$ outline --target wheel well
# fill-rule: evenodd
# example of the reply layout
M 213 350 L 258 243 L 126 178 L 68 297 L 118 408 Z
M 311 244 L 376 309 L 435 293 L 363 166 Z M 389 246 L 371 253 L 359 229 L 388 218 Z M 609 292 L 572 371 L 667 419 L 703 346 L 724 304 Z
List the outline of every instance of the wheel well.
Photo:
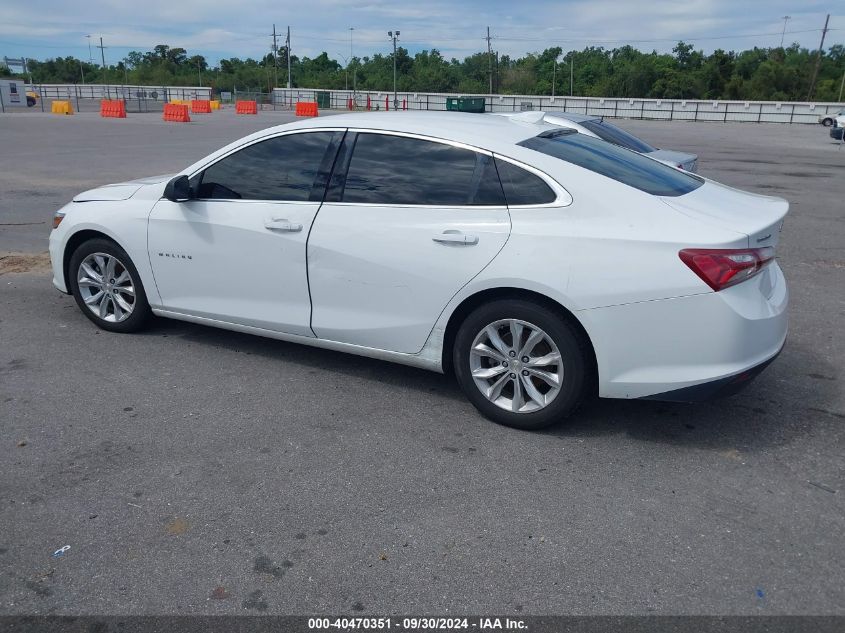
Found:
M 452 364 L 452 350 L 459 327 L 470 313 L 482 304 L 501 299 L 520 299 L 530 301 L 543 306 L 555 312 L 572 326 L 582 336 L 588 355 L 587 360 L 591 368 L 593 384 L 596 385 L 597 367 L 594 347 L 588 334 L 578 319 L 567 309 L 559 303 L 542 294 L 532 291 L 516 288 L 496 288 L 479 292 L 465 299 L 454 311 L 450 317 L 445 330 L 442 352 L 442 365 L 445 373 L 451 373 L 453 369 Z
M 92 239 L 104 239 L 117 244 L 114 239 L 105 234 L 95 230 L 83 230 L 76 233 L 70 237 L 65 247 L 63 257 L 63 271 L 65 286 L 70 293 L 69 278 L 69 268 L 70 260 L 74 253 L 83 243 Z

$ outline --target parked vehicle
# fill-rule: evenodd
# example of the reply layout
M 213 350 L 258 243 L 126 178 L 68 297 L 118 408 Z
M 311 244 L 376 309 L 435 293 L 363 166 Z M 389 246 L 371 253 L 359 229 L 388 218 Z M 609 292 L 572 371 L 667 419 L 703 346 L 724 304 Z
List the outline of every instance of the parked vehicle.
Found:
M 692 401 L 734 391 L 747 383 L 780 352 L 786 338 L 788 292 L 774 253 L 788 205 L 785 200 L 743 192 L 672 168 L 600 139 L 542 122 L 472 114 L 395 112 L 340 115 L 294 122 L 249 135 L 194 163 L 179 173 L 101 187 L 80 194 L 55 214 L 50 248 L 55 287 L 74 296 L 81 312 L 99 327 L 115 333 L 141 330 L 152 314 L 453 373 L 470 401 L 485 415 L 500 423 L 528 429 L 542 428 L 571 414 L 586 396 Z
M 843 141 L 843 133 L 845 133 L 845 114 L 839 116 L 835 119 L 833 124 L 829 132 L 830 137 L 836 140 Z
M 835 121 L 837 117 L 845 116 L 845 109 L 836 112 L 823 114 L 818 117 L 818 122 L 824 126 L 829 127 L 833 126 Z
M 671 166 L 695 173 L 698 169 L 698 156 L 694 154 L 655 148 L 648 143 L 600 117 L 566 112 L 555 112 L 553 113 L 544 113 L 544 121 L 550 124 L 573 129 L 581 133 L 598 138 L 642 154 Z M 520 117 L 521 113 L 512 114 L 508 113 L 503 116 Z

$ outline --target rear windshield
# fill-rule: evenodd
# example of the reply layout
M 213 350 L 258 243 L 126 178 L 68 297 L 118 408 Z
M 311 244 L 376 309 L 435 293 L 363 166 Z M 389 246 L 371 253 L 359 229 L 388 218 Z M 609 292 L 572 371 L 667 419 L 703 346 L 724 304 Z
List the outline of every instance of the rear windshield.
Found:
M 637 153 L 575 131 L 559 129 L 548 131 L 519 143 L 519 145 L 579 166 L 653 195 L 674 197 L 683 195 L 697 189 L 704 183 L 702 179 L 671 167 Z
M 657 150 L 645 142 L 614 125 L 603 121 L 594 119 L 593 120 L 588 119 L 578 123 L 595 134 L 601 139 L 640 153 L 649 153 Z

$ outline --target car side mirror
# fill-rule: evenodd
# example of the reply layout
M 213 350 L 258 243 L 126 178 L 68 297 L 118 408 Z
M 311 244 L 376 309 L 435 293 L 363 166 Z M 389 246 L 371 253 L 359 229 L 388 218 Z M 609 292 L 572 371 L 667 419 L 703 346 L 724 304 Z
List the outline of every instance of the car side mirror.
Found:
M 163 197 L 173 202 L 180 202 L 192 199 L 193 197 L 188 177 L 185 175 L 179 175 L 170 180 L 167 184 L 164 190 Z

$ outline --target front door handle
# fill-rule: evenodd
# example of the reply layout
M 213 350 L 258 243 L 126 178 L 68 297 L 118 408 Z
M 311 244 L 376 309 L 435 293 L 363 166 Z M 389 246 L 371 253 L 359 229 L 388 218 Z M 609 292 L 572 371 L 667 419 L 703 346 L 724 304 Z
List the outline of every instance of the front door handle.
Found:
M 478 243 L 479 239 L 476 235 L 465 234 L 459 231 L 448 230 L 432 237 L 433 240 L 440 243 L 449 243 L 465 245 L 474 245 Z
M 282 218 L 274 218 L 265 220 L 264 225 L 267 229 L 276 231 L 289 232 L 297 232 L 301 231 L 303 227 L 302 224 L 290 222 L 288 219 Z

